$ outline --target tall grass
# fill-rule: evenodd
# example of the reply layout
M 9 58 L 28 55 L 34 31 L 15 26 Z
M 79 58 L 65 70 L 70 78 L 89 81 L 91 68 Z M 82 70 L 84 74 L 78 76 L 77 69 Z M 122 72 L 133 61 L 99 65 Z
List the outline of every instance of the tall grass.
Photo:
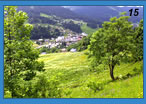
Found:
M 132 63 L 128 63 L 126 64 L 122 63 L 120 66 L 116 66 L 115 70 L 114 71 L 115 76 L 119 78 L 119 79 L 113 82 L 110 77 L 108 69 L 103 71 L 99 73 L 95 72 L 90 72 L 88 63 L 89 64 L 87 59 L 87 55 L 84 54 L 84 52 L 77 52 L 73 53 L 69 52 L 64 52 L 66 53 L 53 53 L 45 55 L 41 55 L 39 59 L 39 61 L 44 61 L 45 63 L 45 75 L 49 76 L 50 77 L 59 74 L 61 75 L 59 88 L 61 89 L 61 98 L 143 98 L 143 73 L 140 71 L 134 71 L 136 70 L 140 70 L 140 69 L 143 64 L 143 62 Z

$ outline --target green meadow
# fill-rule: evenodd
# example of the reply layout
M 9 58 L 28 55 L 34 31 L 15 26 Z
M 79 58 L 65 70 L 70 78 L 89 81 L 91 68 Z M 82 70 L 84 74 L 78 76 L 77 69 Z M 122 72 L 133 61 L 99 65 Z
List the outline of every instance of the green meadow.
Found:
M 40 57 L 37 61 L 44 61 L 45 65 L 45 70 L 43 73 L 49 78 L 54 76 L 59 75 L 59 89 L 61 89 L 61 98 L 143 98 L 143 76 L 142 69 L 143 61 L 138 62 L 134 63 L 122 63 L 118 66 L 119 65 L 116 66 L 114 71 L 115 77 L 119 77 L 116 81 L 112 81 L 109 74 L 110 73 L 108 67 L 105 67 L 105 69 L 99 72 L 100 71 L 90 71 L 89 61 L 88 59 L 85 51 L 81 52 L 77 52 L 71 53 L 72 52 L 57 53 L 53 53 L 44 55 L 40 55 Z
M 96 29 L 95 29 L 88 27 L 86 23 L 84 23 L 81 27 L 82 31 L 88 34 L 91 34 L 95 32 L 95 30 L 96 32 L 98 28 Z

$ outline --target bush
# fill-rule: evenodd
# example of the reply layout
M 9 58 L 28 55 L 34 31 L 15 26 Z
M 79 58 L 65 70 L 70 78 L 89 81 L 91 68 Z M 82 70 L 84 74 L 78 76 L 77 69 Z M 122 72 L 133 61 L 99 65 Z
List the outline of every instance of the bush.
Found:
M 56 53 L 60 51 L 61 50 L 55 47 L 50 49 L 49 48 L 49 53 Z
M 136 67 L 132 70 L 136 73 L 140 73 L 143 72 L 143 65 L 141 65 L 140 68 L 136 68 Z
M 98 82 L 94 79 L 91 80 L 87 82 L 87 87 L 88 87 L 94 91 L 95 92 L 102 90 L 104 86 L 104 84 L 100 82 Z
M 71 95 L 72 91 L 72 89 L 68 88 L 67 88 L 63 91 L 64 93 L 64 95 L 69 96 Z
M 59 49 L 55 47 L 54 47 L 50 49 L 46 47 L 44 47 L 40 49 L 40 53 L 44 52 L 49 53 L 55 53 L 60 52 L 60 49 Z
M 78 52 L 79 50 L 79 52 L 87 49 L 89 44 L 90 44 L 90 39 L 91 35 L 89 34 L 87 37 L 83 37 L 81 40 L 76 43 L 72 44 L 71 45 L 67 47 L 67 51 L 71 51 L 69 50 L 73 48 L 77 49 Z
M 96 59 L 92 57 L 92 58 L 89 59 L 90 63 L 90 70 L 91 72 L 95 72 L 99 73 L 109 68 L 108 67 L 108 66 L 104 64 L 98 64 L 97 60 Z
M 39 78 L 34 87 L 35 88 L 34 93 L 36 98 L 57 98 L 61 97 L 61 91 L 59 87 L 59 83 L 60 84 L 58 79 L 57 76 L 55 76 L 51 78 L 50 79 L 43 75 L 42 75 L 40 76 L 39 77 Z
M 43 48 L 40 48 L 40 53 L 45 52 L 47 52 L 48 54 L 49 49 L 45 47 L 41 47 Z
M 76 42 L 75 44 L 71 44 L 71 45 L 67 47 L 67 51 L 69 51 L 73 48 L 77 49 L 78 48 L 78 44 Z

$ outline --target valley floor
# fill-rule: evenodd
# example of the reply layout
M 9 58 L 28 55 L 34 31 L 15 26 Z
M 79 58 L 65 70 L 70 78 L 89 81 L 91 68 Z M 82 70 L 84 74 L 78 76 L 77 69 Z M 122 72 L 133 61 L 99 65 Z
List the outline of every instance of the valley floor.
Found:
M 60 74 L 61 75 L 60 84 L 59 86 L 62 91 L 61 95 L 63 99 L 64 98 L 143 98 L 143 73 L 141 72 L 138 73 L 133 70 L 140 70 L 141 66 L 143 65 L 143 61 L 135 63 L 121 64 L 120 66 L 116 66 L 114 73 L 117 78 L 117 75 L 120 79 L 113 82 L 110 77 L 108 68 L 99 73 L 97 72 L 91 72 L 89 69 L 89 63 L 87 59 L 87 54 L 86 56 L 84 52 L 77 52 L 73 53 L 69 52 L 64 52 L 66 53 L 55 53 L 43 55 L 40 56 L 39 61 L 44 61 L 45 65 L 45 75 L 49 76 L 50 77 Z M 102 89 L 98 90 L 97 89 L 101 87 L 101 88 Z M 92 86 L 89 85 L 93 84 L 92 85 Z

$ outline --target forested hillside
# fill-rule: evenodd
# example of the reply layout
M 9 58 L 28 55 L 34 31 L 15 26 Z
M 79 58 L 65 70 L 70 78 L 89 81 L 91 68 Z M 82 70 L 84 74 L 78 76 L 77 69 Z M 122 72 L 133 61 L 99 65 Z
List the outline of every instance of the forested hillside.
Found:
M 17 11 L 22 10 L 25 12 L 27 12 L 29 17 L 28 22 L 34 25 L 34 28 L 32 32 L 32 36 L 31 39 L 49 38 L 49 39 L 58 37 L 59 36 L 63 36 L 72 32 L 75 32 L 75 34 L 77 33 L 86 32 L 86 30 L 82 29 L 86 24 L 86 26 L 87 28 L 96 29 L 100 27 L 102 27 L 102 23 L 105 21 L 107 21 L 112 17 L 116 16 L 119 17 L 120 12 L 124 12 L 125 10 L 128 14 L 126 15 L 129 15 L 129 10 L 131 7 L 123 7 L 125 8 L 113 6 L 40 6 L 19 6 Z M 143 17 L 143 8 L 141 7 L 132 7 L 133 8 L 133 9 L 138 8 L 139 10 L 139 15 L 138 17 L 132 16 L 130 20 L 131 21 L 134 23 L 136 23 L 140 21 Z M 69 32 L 64 32 L 61 30 L 65 29 Z
M 49 38 L 56 38 L 57 36 L 61 36 L 67 34 L 71 32 L 79 33 L 83 32 L 85 32 L 81 30 L 82 23 L 83 24 L 87 24 L 87 26 L 95 28 L 97 28 L 98 25 L 102 25 L 100 24 L 102 23 L 97 20 L 94 20 L 85 16 L 84 16 L 77 14 L 70 10 L 60 6 L 49 6 L 51 7 L 45 6 L 40 6 L 42 7 L 36 6 L 19 6 L 18 9 L 18 11 L 22 10 L 26 12 L 27 12 L 29 17 L 28 22 L 34 25 L 34 28 L 32 32 L 32 36 L 31 39 Z M 66 29 L 70 32 L 66 32 L 64 33 L 63 34 L 62 29 L 58 28 L 61 27 L 64 29 Z M 53 30 L 53 35 L 52 33 Z M 39 26 L 39 30 L 38 28 Z M 43 34 L 42 32 L 43 30 Z M 46 31 L 47 30 L 49 31 Z

